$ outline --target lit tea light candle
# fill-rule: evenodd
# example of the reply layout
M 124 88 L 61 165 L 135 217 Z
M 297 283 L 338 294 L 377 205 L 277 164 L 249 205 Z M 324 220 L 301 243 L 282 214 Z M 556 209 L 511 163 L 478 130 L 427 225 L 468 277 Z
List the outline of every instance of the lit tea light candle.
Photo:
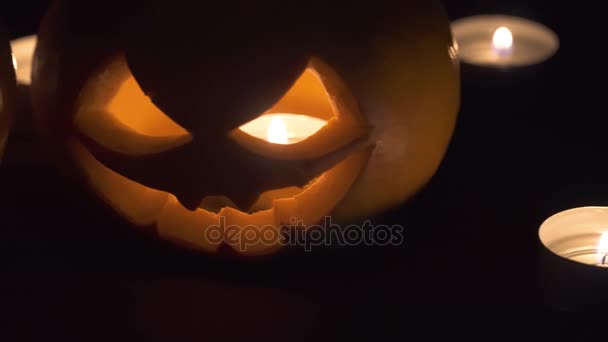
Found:
M 266 114 L 240 127 L 240 129 L 246 133 L 259 138 L 267 140 L 269 142 L 277 144 L 293 144 L 303 140 L 320 130 L 328 121 L 318 118 L 300 114 L 278 113 L 272 114 Z
M 561 312 L 584 313 L 594 312 L 600 314 L 608 314 L 608 294 L 605 289 L 608 282 L 608 207 L 596 207 L 575 208 L 563 211 L 549 217 L 542 223 L 538 232 L 541 248 L 539 255 L 539 267 L 538 273 L 542 295 L 547 306 Z
M 597 265 L 604 267 L 608 267 L 608 232 L 603 232 L 598 245 Z
M 13 65 L 15 69 L 17 82 L 24 85 L 30 85 L 31 83 L 32 64 L 34 52 L 37 41 L 37 36 L 35 35 L 24 37 L 11 41 L 11 48 L 13 56 Z
M 608 207 L 583 207 L 564 211 L 550 217 L 542 224 L 539 230 L 539 236 L 541 241 L 546 248 L 555 254 L 569 260 L 583 264 L 601 267 L 608 267 Z
M 512 32 L 508 28 L 504 27 L 499 27 L 495 32 L 492 39 L 492 44 L 493 48 L 499 56 L 509 56 L 512 52 L 513 43 L 513 39 Z
M 500 16 L 480 15 L 457 20 L 452 23 L 452 32 L 458 47 L 458 53 L 459 59 L 466 63 L 483 66 L 508 68 L 526 66 L 540 63 L 548 59 L 556 53 L 559 47 L 559 40 L 556 34 L 544 25 L 526 19 L 509 16 Z

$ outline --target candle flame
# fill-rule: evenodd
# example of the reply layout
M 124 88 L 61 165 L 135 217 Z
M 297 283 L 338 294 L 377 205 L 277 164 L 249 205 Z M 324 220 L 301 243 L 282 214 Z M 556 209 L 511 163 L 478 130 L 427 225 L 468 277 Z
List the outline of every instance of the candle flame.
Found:
M 268 126 L 267 131 L 267 141 L 271 143 L 280 144 L 288 144 L 288 133 L 287 128 L 284 122 L 280 116 L 274 116 L 271 120 Z
M 601 237 L 598 244 L 598 253 L 602 255 L 607 255 L 608 253 L 608 232 L 604 232 L 601 236 Z
M 511 31 L 506 27 L 499 27 L 495 32 L 492 39 L 492 43 L 494 48 L 499 51 L 508 51 L 512 48 L 513 44 L 513 36 Z
M 16 70 L 18 69 L 18 63 L 15 55 L 13 54 L 11 54 L 12 58 L 12 63 L 15 71 Z

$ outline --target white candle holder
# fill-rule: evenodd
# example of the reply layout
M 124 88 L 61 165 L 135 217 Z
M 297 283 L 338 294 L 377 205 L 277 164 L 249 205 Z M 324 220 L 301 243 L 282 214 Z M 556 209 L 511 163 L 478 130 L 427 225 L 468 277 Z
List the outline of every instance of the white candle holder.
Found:
M 479 15 L 456 20 L 451 25 L 453 36 L 459 48 L 458 55 L 460 60 L 466 63 L 480 66 L 500 68 L 522 67 L 540 63 L 550 58 L 559 50 L 559 40 L 556 34 L 549 28 L 539 23 L 523 18 L 501 15 Z
M 543 295 L 549 306 L 561 311 L 576 312 L 595 312 L 608 313 L 608 207 L 591 206 L 570 209 L 558 213 L 548 218 L 541 224 L 538 234 L 541 245 L 540 272 Z
M 544 246 L 552 252 L 557 255 L 575 262 L 601 267 L 608 267 L 606 263 L 608 255 L 608 207 L 582 207 L 567 210 L 556 214 L 547 219 L 541 226 L 539 230 L 539 237 Z

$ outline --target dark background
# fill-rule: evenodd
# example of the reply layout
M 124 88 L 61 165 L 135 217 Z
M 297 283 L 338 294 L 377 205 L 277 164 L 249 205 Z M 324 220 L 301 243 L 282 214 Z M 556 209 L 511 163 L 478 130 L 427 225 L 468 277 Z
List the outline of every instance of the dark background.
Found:
M 462 107 L 455 135 L 442 167 L 429 185 L 407 204 L 377 220 L 405 225 L 406 237 L 403 247 L 323 250 L 307 255 L 293 254 L 270 260 L 241 262 L 227 261 L 181 252 L 159 242 L 148 240 L 122 226 L 119 219 L 86 205 L 92 201 L 45 163 L 38 141 L 27 128 L 27 114 L 19 119 L 20 127 L 11 138 L 0 180 L 3 236 L 0 242 L 3 268 L 1 284 L 0 311 L 7 328 L 0 331 L 8 336 L 72 336 L 90 340 L 156 339 L 219 340 L 328 340 L 332 339 L 413 340 L 445 338 L 494 340 L 500 338 L 563 341 L 603 340 L 602 314 L 565 313 L 544 301 L 545 286 L 539 261 L 542 251 L 536 232 L 544 219 L 557 212 L 575 206 L 608 204 L 605 72 L 607 59 L 605 14 L 598 5 L 580 2 L 480 1 L 445 1 L 451 19 L 485 13 L 515 14 L 539 21 L 554 29 L 562 41 L 557 56 L 540 65 L 505 72 L 462 65 Z M 34 32 L 47 2 L 22 1 L 1 5 L 0 18 L 13 38 Z

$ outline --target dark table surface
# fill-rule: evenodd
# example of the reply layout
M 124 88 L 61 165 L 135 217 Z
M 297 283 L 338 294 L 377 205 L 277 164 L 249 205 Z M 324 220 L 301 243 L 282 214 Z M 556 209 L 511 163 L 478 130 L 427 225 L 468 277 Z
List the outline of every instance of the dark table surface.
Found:
M 560 53 L 544 64 L 505 72 L 462 65 L 462 107 L 454 138 L 443 164 L 431 183 L 408 203 L 377 220 L 404 225 L 406 236 L 403 246 L 386 248 L 352 248 L 289 254 L 277 259 L 244 262 L 228 261 L 183 252 L 129 230 L 117 218 L 91 205 L 93 200 L 60 175 L 45 159 L 43 146 L 27 127 L 27 114 L 10 141 L 0 173 L 0 210 L 3 220 L 0 247 L 3 269 L 0 285 L 0 311 L 7 326 L 0 334 L 27 336 L 68 336 L 104 340 L 143 339 L 188 340 L 324 340 L 328 339 L 415 340 L 443 337 L 492 340 L 501 337 L 521 338 L 532 337 L 541 340 L 597 340 L 602 333 L 601 317 L 556 312 L 543 299 L 543 284 L 540 278 L 538 228 L 545 218 L 564 209 L 579 206 L 608 204 L 607 132 L 605 81 L 608 52 L 602 10 L 582 4 L 518 1 L 450 1 L 446 4 L 452 19 L 479 13 L 510 13 L 541 21 L 554 29 L 562 39 Z M 24 5 L 16 5 L 1 14 L 14 38 L 32 32 L 46 1 L 29 9 Z

